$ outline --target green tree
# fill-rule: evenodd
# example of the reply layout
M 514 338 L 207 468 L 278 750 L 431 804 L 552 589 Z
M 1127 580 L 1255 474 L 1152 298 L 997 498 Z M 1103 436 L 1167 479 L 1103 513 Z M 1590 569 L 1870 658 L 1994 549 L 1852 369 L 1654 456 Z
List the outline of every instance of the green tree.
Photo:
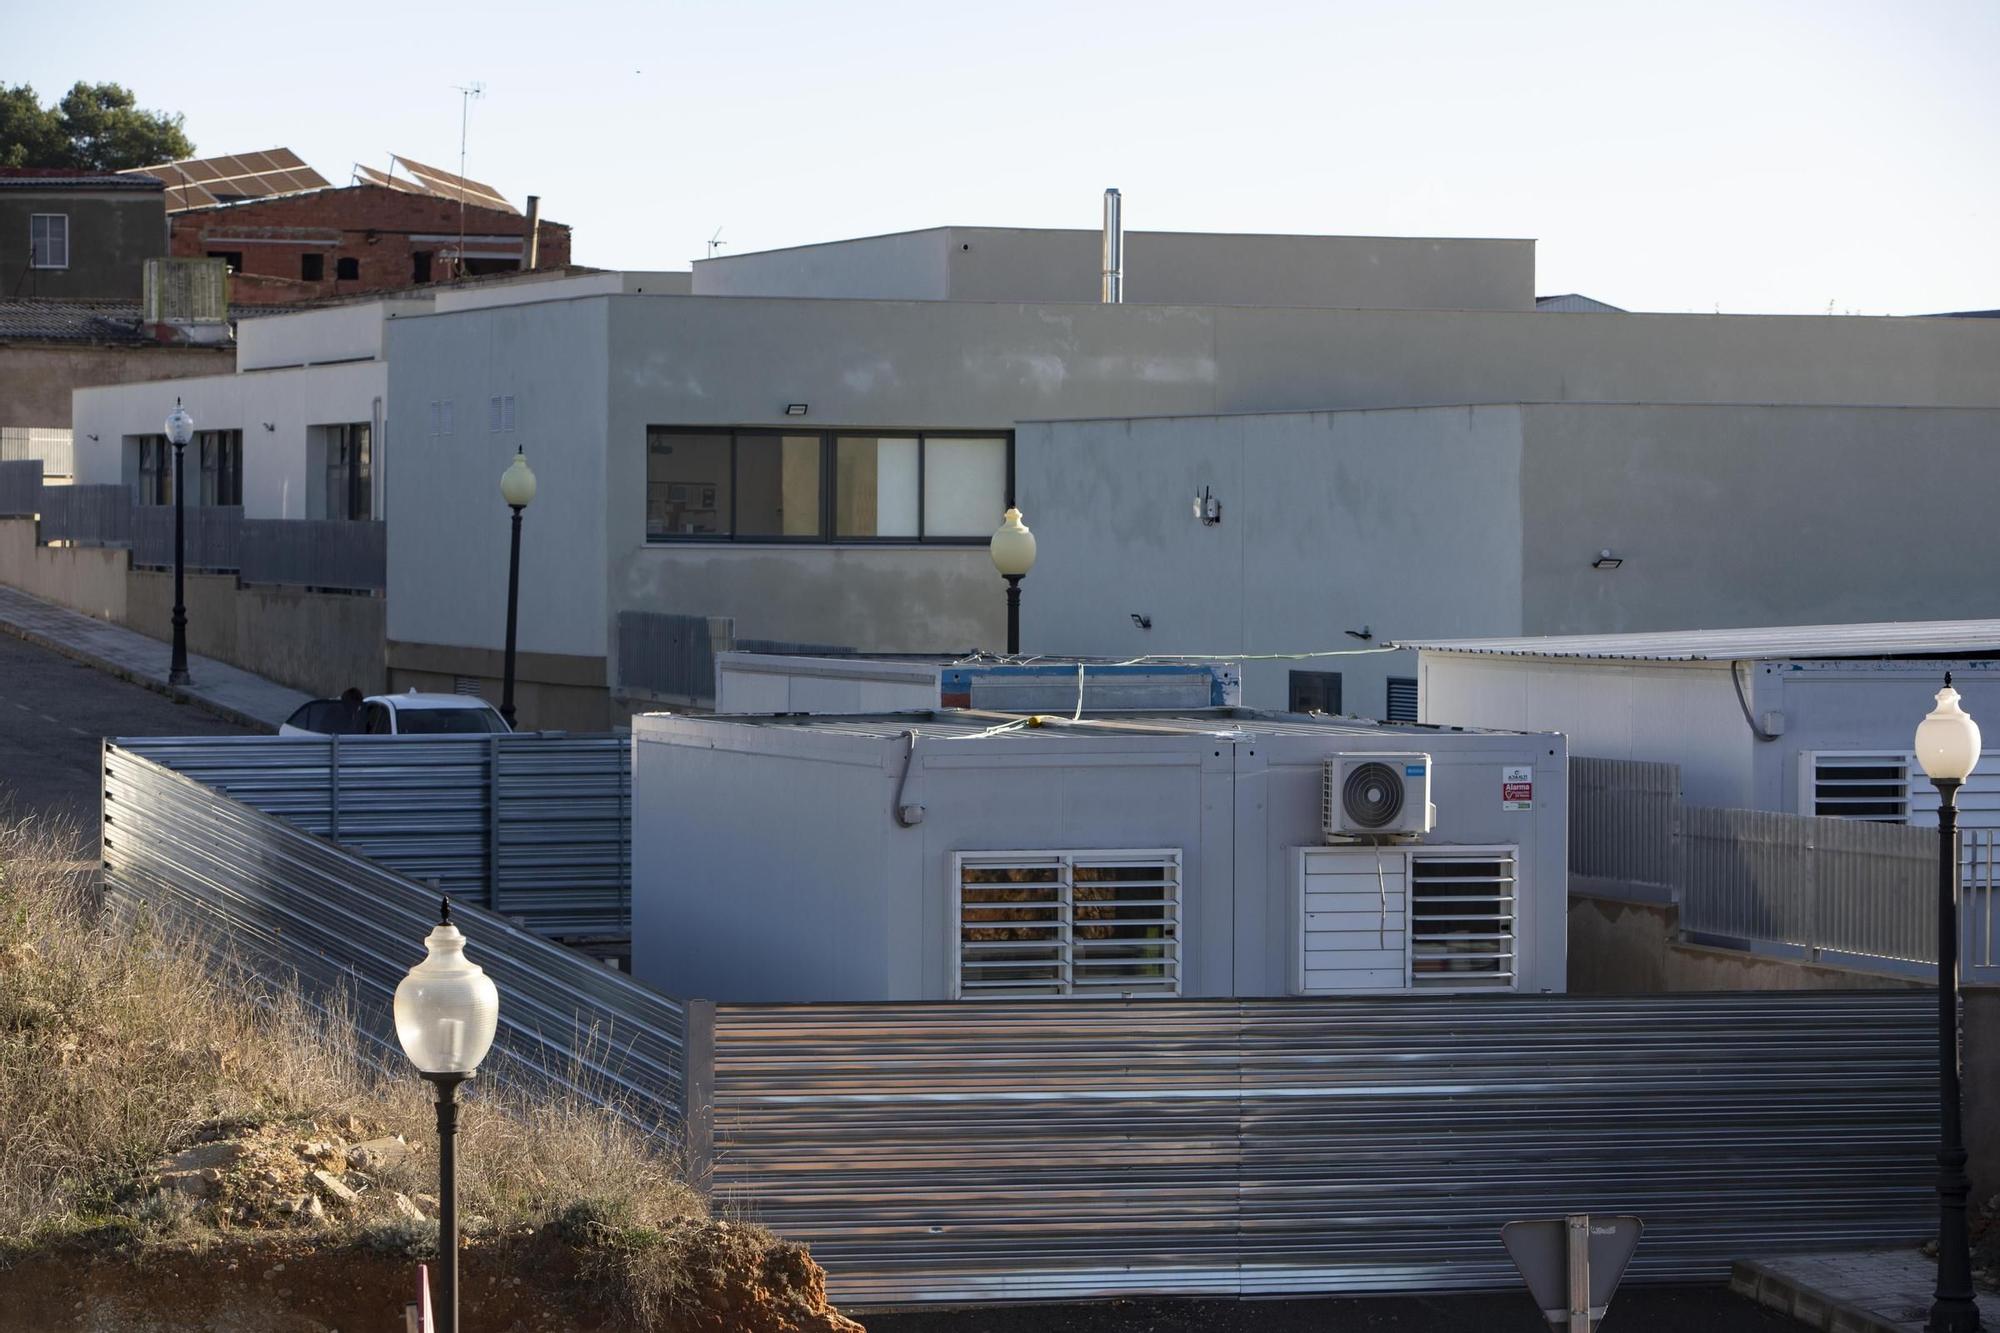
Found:
M 88 84 L 80 81 L 54 106 L 43 108 L 29 85 L 0 88 L 0 166 L 63 167 L 102 171 L 115 171 L 189 157 L 195 149 L 183 130 L 183 116 L 137 108 L 134 93 L 115 83 Z

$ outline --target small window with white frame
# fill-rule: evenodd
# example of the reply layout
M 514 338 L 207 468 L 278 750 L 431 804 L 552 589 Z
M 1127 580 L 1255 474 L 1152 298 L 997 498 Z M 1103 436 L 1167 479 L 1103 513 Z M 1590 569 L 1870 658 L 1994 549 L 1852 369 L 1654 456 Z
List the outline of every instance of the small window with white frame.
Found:
M 31 214 L 29 219 L 30 229 L 30 266 L 36 269 L 66 269 L 69 265 L 70 244 L 67 214 Z
M 963 852 L 954 855 L 953 914 L 953 993 L 956 998 L 1176 996 L 1180 993 L 1181 850 L 1177 849 Z

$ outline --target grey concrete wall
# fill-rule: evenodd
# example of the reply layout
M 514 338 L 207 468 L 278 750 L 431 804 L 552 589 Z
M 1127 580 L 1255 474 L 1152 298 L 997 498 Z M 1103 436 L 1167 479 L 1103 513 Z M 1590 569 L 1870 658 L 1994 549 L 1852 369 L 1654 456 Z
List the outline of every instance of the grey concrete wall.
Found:
M 72 391 L 91 386 L 165 380 L 230 373 L 234 363 L 234 349 L 154 346 L 116 347 L 58 343 L 8 344 L 0 358 L 0 424 L 35 427 L 72 428 Z
M 131 191 L 63 192 L 11 188 L 0 194 L 0 273 L 6 274 L 6 296 L 138 302 L 142 295 L 145 260 L 166 255 L 165 191 Z M 65 269 L 29 268 L 30 215 L 47 213 L 68 215 L 69 263 Z
M 1290 670 L 1340 671 L 1345 711 L 1382 716 L 1388 676 L 1415 676 L 1412 654 L 1350 653 L 1373 647 L 1344 633 L 1368 627 L 1380 643 L 1403 636 L 1505 634 L 1518 617 L 1520 416 L 1514 408 L 1490 408 L 1029 424 L 1018 435 L 1017 497 L 1038 537 L 1039 561 L 1023 584 L 1023 648 L 1121 657 L 1170 653 L 1248 655 L 1334 651 L 1350 655 L 1244 664 L 1244 701 L 1256 707 L 1284 707 Z M 1221 523 L 1205 526 L 1192 513 L 1192 498 L 1206 488 L 1222 503 Z M 1151 618 L 1150 630 L 1133 623 L 1134 613 Z
M 0 519 L 0 583 L 62 606 L 103 619 L 122 623 L 127 611 L 126 573 L 129 553 L 125 548 L 49 547 L 37 545 L 38 524 L 30 518 Z
M 353 686 L 374 694 L 387 686 L 384 631 L 385 605 L 382 598 L 308 593 L 302 590 L 239 587 L 233 575 L 189 574 L 185 580 L 189 650 L 322 697 L 336 695 Z M 127 572 L 128 596 L 124 624 L 163 642 L 171 642 L 172 573 L 134 570 Z
M 1185 233 L 1128 230 L 1125 235 L 1125 299 L 1129 303 L 1188 305 L 1460 310 L 1528 310 L 1533 308 L 1533 241 L 1518 240 Z M 1093 303 L 1101 298 L 1102 234 L 1099 230 L 950 227 L 697 261 L 693 291 L 702 295 L 824 297 L 982 302 Z
M 1569 909 L 1568 988 L 1580 994 L 1642 994 L 1680 992 L 1795 990 L 1924 989 L 1923 983 L 1900 977 L 1759 956 L 1745 952 L 1686 944 L 1678 939 L 1678 911 L 1673 907 L 1592 896 L 1571 895 Z
M 1526 408 L 1521 498 L 1523 517 L 1523 631 L 1532 634 L 2000 616 L 2000 586 L 1987 574 L 2000 560 L 2000 525 L 1992 524 L 1990 497 L 2000 482 L 2000 410 L 1605 405 Z M 1624 558 L 1616 571 L 1595 571 L 1590 562 L 1606 546 Z M 2000 360 L 1994 361 L 1990 382 L 2000 391 Z
M 1002 608 L 996 579 L 975 555 L 931 549 L 904 558 L 875 547 L 866 561 L 827 547 L 645 546 L 644 443 L 647 425 L 775 425 L 1000 429 L 1039 419 L 1578 399 L 1990 403 L 2000 397 L 2000 322 L 1620 315 L 1543 318 L 1528 312 L 1271 310 L 1188 307 L 819 301 L 611 296 L 399 319 L 390 325 L 392 421 L 423 421 L 432 398 L 457 400 L 459 436 L 440 443 L 398 431 L 387 470 L 421 509 L 411 524 L 391 523 L 392 638 L 496 647 L 504 620 L 505 510 L 478 501 L 521 441 L 544 480 L 530 515 L 521 631 L 545 651 L 603 656 L 610 617 L 623 608 L 734 616 L 745 635 L 844 642 L 866 650 L 955 648 L 1000 640 Z M 1019 473 L 1030 524 L 1066 484 L 1070 460 L 1043 474 Z M 486 397 L 517 393 L 520 432 L 509 438 L 484 434 Z M 1139 529 L 1182 521 L 1191 492 L 1162 510 L 1148 491 L 1147 513 L 1115 521 Z M 1590 516 L 1551 510 L 1569 528 L 1534 548 L 1566 559 Z M 1396 533 L 1397 547 L 1466 539 L 1442 529 L 1433 504 L 1421 528 Z M 1260 596 L 1289 598 L 1282 571 L 1261 573 Z M 1027 587 L 1030 625 L 1050 578 L 1039 569 Z M 1092 652 L 1093 644 L 1038 640 L 1046 651 Z M 1220 651 L 1243 646 L 1169 643 L 1152 650 Z M 1244 533 L 1240 498 L 1218 533 Z M 809 404 L 803 420 L 782 415 L 788 402 Z M 1518 622 L 1494 623 L 1475 632 L 1518 632 Z

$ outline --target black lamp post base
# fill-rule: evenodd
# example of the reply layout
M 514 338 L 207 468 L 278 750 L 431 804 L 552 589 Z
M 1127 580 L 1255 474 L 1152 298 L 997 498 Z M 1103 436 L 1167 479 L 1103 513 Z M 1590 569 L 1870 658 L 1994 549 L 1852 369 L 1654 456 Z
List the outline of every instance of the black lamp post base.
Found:
M 440 1179 L 439 1290 L 433 1304 L 436 1333 L 458 1333 L 458 1239 L 456 1185 L 456 1137 L 459 1105 L 457 1098 L 459 1086 L 473 1077 L 471 1073 L 425 1073 L 421 1076 L 435 1085 L 440 1155 Z
M 179 670 L 170 670 L 168 677 L 168 684 L 175 686 L 185 686 L 191 683 L 191 677 L 185 669 Z

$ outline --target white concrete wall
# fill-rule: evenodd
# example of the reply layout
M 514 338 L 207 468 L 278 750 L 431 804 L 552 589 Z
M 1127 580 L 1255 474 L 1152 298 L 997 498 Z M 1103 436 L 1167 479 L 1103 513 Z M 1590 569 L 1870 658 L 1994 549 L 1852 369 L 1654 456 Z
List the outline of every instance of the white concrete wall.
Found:
M 950 298 L 950 267 L 946 252 L 952 229 L 940 228 L 840 242 L 694 260 L 691 290 L 693 295 L 912 300 L 945 300 Z
M 499 647 L 504 640 L 510 517 L 497 483 L 519 448 L 539 478 L 538 496 L 524 513 L 519 645 L 521 652 L 602 657 L 608 644 L 606 524 L 607 385 L 606 303 L 599 298 L 475 309 L 462 314 L 397 321 L 390 329 L 390 410 L 399 425 L 386 468 L 392 497 L 388 530 L 389 641 Z M 515 430 L 489 431 L 489 400 L 498 394 L 515 397 Z M 430 402 L 452 400 L 453 435 L 429 434 Z M 643 516 L 643 493 L 630 498 Z M 643 432 L 633 451 L 643 459 Z
M 237 330 L 238 368 L 244 371 L 376 358 L 382 355 L 384 325 L 389 319 L 430 310 L 432 301 L 426 294 L 327 306 L 286 314 L 256 315 L 240 319 Z
M 136 436 L 160 434 L 178 396 L 195 419 L 197 430 L 240 429 L 243 433 L 243 498 L 246 518 L 320 518 L 308 508 L 309 493 L 317 493 L 307 477 L 311 428 L 328 424 L 372 421 L 378 407 L 387 410 L 388 368 L 383 361 L 360 362 L 80 389 L 72 395 L 78 484 L 128 483 L 136 479 Z M 376 511 L 379 515 L 384 498 L 383 456 L 395 450 L 397 432 L 386 423 L 381 437 L 372 448 Z M 198 502 L 198 488 L 190 488 L 190 503 Z
M 1508 407 L 1029 424 L 1018 435 L 1017 497 L 1040 545 L 1038 563 L 1023 585 L 1023 649 L 1099 655 L 1205 654 L 1228 657 L 1333 651 L 1350 655 L 1244 663 L 1244 699 L 1249 706 L 1285 708 L 1290 670 L 1340 671 L 1344 711 L 1379 718 L 1386 710 L 1387 677 L 1416 675 L 1409 653 L 1352 653 L 1399 638 L 1513 633 L 1520 604 L 1520 413 Z M 1192 498 L 1206 488 L 1221 502 L 1221 523 L 1206 526 L 1193 515 Z M 1377 637 L 1370 644 L 1345 634 L 1366 627 Z M 1134 613 L 1151 619 L 1150 630 L 1133 623 Z

